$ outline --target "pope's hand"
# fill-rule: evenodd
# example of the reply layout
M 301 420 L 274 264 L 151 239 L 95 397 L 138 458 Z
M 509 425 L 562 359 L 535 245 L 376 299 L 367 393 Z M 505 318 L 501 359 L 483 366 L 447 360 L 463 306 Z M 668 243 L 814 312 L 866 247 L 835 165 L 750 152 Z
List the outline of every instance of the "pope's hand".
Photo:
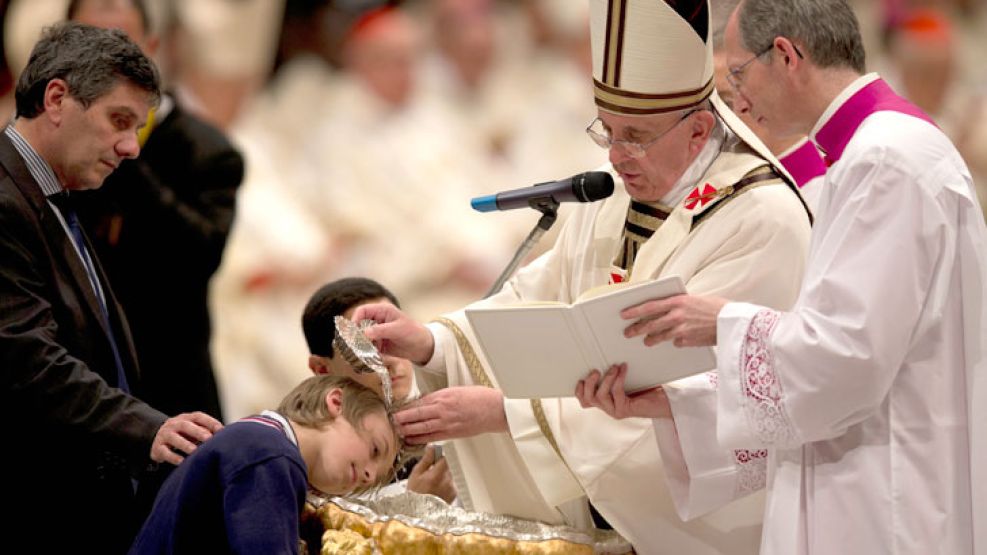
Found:
M 400 432 L 407 442 L 414 444 L 422 444 L 450 439 L 466 438 L 489 432 L 507 432 L 508 428 L 502 393 L 498 390 L 481 386 L 461 386 L 442 389 L 426 395 L 405 408 L 395 413 L 394 419 L 400 427 Z
M 408 359 L 421 366 L 430 360 L 434 347 L 434 341 L 431 332 L 422 324 L 409 317 L 394 305 L 387 303 L 375 303 L 358 306 L 351 319 L 355 322 L 371 319 L 377 323 L 365 331 L 366 337 L 376 344 L 382 354 Z
M 625 391 L 625 384 L 627 369 L 626 364 L 612 366 L 602 378 L 599 372 L 595 370 L 577 384 L 575 395 L 583 408 L 595 407 L 601 409 L 613 418 L 620 419 L 631 417 L 662 418 L 671 418 L 671 409 L 663 388 L 658 387 L 628 395 Z
M 716 324 L 719 311 L 730 301 L 716 297 L 703 297 L 687 295 L 679 295 L 663 299 L 648 301 L 621 311 L 621 318 L 636 321 L 624 331 L 625 338 L 644 335 L 644 343 L 649 346 L 671 340 L 678 347 L 709 346 L 716 345 Z

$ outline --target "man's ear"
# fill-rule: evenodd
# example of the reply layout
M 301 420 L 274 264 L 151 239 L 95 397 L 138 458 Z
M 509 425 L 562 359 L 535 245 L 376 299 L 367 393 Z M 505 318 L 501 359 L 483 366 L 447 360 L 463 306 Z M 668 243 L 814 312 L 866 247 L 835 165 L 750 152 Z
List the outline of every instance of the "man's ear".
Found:
M 797 68 L 803 60 L 802 57 L 792 41 L 786 37 L 779 36 L 775 38 L 773 45 L 774 47 L 783 58 L 786 68 L 793 69 Z
M 690 148 L 696 152 L 700 151 L 705 145 L 708 138 L 715 124 L 715 115 L 709 110 L 701 110 L 689 117 L 693 120 L 690 126 L 691 135 L 690 138 Z
M 330 374 L 328 362 L 328 358 L 317 355 L 310 355 L 308 361 L 308 366 L 313 373 L 317 375 L 321 375 Z
M 69 100 L 69 92 L 67 82 L 62 79 L 57 78 L 49 81 L 46 87 L 44 97 L 44 103 L 45 113 L 56 126 L 61 123 L 65 107 L 65 103 Z
M 329 415 L 335 418 L 339 417 L 342 413 L 343 393 L 340 388 L 332 388 L 326 395 L 325 399 L 327 406 Z

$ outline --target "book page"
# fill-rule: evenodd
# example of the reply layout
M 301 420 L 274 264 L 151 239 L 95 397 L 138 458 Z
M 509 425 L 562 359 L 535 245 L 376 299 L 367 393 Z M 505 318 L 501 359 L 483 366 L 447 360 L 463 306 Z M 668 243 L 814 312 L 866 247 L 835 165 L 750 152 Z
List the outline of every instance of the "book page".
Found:
M 588 372 L 591 364 L 584 357 L 584 349 L 570 325 L 567 314 L 571 309 L 565 306 L 510 306 L 467 309 L 466 315 L 478 339 L 499 387 L 508 398 L 541 398 L 574 396 L 576 382 Z
M 679 276 L 671 276 L 659 280 L 635 284 L 577 304 L 576 308 L 591 329 L 598 348 L 604 359 L 604 367 L 598 370 L 605 371 L 611 364 L 628 363 L 626 390 L 630 393 L 679 379 L 686 376 L 715 368 L 715 356 L 711 348 L 677 348 L 670 341 L 649 347 L 644 345 L 642 337 L 626 338 L 623 331 L 634 322 L 621 318 L 620 311 L 653 299 L 659 299 L 686 292 Z
M 623 282 L 619 283 L 614 283 L 593 287 L 581 293 L 573 304 L 577 304 L 596 298 L 608 295 L 627 288 L 636 286 L 641 284 L 627 282 Z
M 629 339 L 623 336 L 623 330 L 633 322 L 620 318 L 621 310 L 649 300 L 663 298 L 686 291 L 680 278 L 673 276 L 661 280 L 600 288 L 591 291 L 599 296 L 571 305 L 540 305 L 529 303 L 499 307 L 466 308 L 466 313 L 500 389 L 510 398 L 538 398 L 573 397 L 577 382 L 594 369 L 604 371 L 612 364 L 628 362 L 627 390 L 632 392 L 668 382 L 716 367 L 712 348 L 676 348 L 670 342 L 646 348 L 641 337 Z

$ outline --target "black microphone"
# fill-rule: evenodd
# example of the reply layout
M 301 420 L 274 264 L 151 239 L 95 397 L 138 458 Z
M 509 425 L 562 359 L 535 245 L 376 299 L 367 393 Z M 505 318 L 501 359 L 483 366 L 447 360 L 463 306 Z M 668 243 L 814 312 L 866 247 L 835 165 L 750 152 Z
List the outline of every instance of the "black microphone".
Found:
M 551 200 L 557 203 L 568 202 L 592 202 L 610 197 L 614 190 L 614 183 L 610 173 L 594 171 L 579 174 L 563 180 L 537 184 L 527 187 L 474 198 L 471 201 L 471 205 L 476 211 L 485 212 L 500 210 L 509 210 L 537 205 L 539 202 Z

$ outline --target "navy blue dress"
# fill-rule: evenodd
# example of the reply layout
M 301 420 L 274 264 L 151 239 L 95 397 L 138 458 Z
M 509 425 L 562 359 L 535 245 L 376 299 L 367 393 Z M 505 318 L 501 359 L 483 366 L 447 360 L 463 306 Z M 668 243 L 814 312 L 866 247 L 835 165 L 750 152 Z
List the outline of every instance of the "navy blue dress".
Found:
M 244 553 L 255 554 L 298 554 L 299 521 L 307 490 L 307 470 L 298 448 L 287 437 L 276 420 L 258 416 L 230 424 L 202 445 L 175 470 L 164 484 L 147 519 L 131 549 L 130 554 Z

